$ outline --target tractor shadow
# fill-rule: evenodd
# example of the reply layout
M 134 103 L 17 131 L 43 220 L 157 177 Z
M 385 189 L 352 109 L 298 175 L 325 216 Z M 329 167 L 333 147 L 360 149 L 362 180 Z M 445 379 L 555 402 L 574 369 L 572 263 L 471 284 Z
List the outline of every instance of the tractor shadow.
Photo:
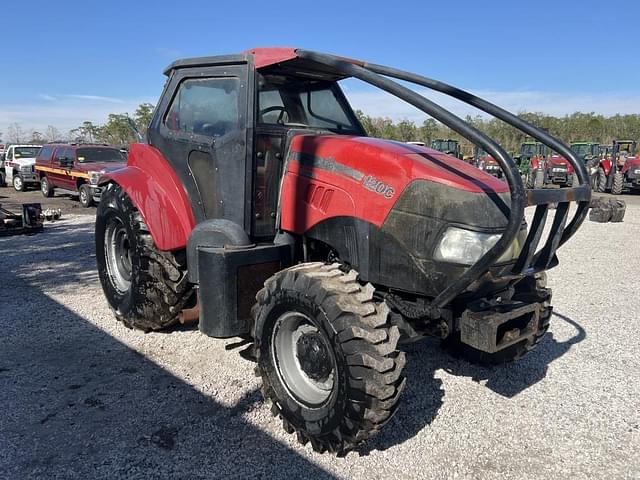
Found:
M 404 346 L 407 356 L 407 365 L 405 369 L 407 383 L 398 412 L 389 423 L 380 433 L 357 450 L 362 455 L 367 455 L 374 450 L 384 450 L 404 442 L 417 435 L 434 421 L 443 402 L 444 394 L 443 381 L 435 377 L 435 372 L 441 369 L 451 375 L 466 377 L 477 383 L 484 382 L 484 386 L 494 392 L 510 399 L 545 378 L 548 366 L 586 338 L 586 332 L 580 324 L 567 316 L 554 312 L 553 316 L 574 328 L 575 334 L 567 341 L 557 341 L 551 331 L 546 335 L 534 351 L 514 363 L 500 366 L 486 367 L 473 364 L 463 359 L 454 357 L 441 348 L 437 339 L 429 338 L 422 341 Z
M 54 289 L 67 293 L 91 283 L 95 289 L 95 261 L 86 251 L 92 240 L 92 225 L 65 225 L 61 223 L 41 236 L 0 239 L 0 247 L 12 254 L 12 262 L 0 262 L 0 284 L 12 290 L 0 303 L 0 386 L 0 479 L 47 478 L 280 478 L 288 471 L 290 478 L 336 478 L 331 474 L 308 460 L 300 453 L 251 423 L 252 412 L 262 407 L 261 395 L 250 378 L 234 379 L 241 394 L 230 403 L 223 403 L 171 373 L 152 360 L 113 337 L 50 296 Z M 215 373 L 218 366 L 212 361 L 210 378 L 216 391 L 225 390 L 223 375 Z M 35 261 L 47 263 L 44 272 L 29 272 L 28 264 Z M 102 315 L 103 309 L 95 309 L 95 315 Z

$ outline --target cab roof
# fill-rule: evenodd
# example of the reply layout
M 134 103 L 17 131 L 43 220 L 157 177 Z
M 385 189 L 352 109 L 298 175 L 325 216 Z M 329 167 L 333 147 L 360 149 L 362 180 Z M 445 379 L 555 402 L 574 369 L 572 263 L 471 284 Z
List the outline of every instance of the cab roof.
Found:
M 269 67 L 290 73 L 307 74 L 314 71 L 324 78 L 337 80 L 347 77 L 333 70 L 328 66 L 319 64 L 310 60 L 298 57 L 296 48 L 286 47 L 273 47 L 271 48 L 253 48 L 237 54 L 199 57 L 180 59 L 173 62 L 163 71 L 167 77 L 175 70 L 183 68 L 204 67 L 246 63 L 252 60 L 253 68 L 262 70 Z M 347 58 L 342 59 L 357 64 L 362 64 L 363 62 Z

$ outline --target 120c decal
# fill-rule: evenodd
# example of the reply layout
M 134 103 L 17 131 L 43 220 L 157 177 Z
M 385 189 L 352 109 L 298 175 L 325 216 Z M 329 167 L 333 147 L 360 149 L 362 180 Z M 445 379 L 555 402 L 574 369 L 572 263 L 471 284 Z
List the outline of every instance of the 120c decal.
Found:
M 363 178 L 363 186 L 368 189 L 378 194 L 383 196 L 388 199 L 392 198 L 394 196 L 395 192 L 394 188 L 371 175 L 368 175 Z

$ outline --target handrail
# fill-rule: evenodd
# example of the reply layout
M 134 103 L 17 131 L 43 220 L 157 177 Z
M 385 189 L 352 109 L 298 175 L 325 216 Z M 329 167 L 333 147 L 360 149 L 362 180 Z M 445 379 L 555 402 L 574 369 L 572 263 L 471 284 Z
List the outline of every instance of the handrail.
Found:
M 444 83 L 423 76 L 384 66 L 351 60 L 331 55 L 297 49 L 297 56 L 329 67 L 338 72 L 361 80 L 377 87 L 413 105 L 479 146 L 492 156 L 502 168 L 509 187 L 511 199 L 510 213 L 507 225 L 498 242 L 462 275 L 440 293 L 431 303 L 437 307 L 444 307 L 476 280 L 486 273 L 509 247 L 519 232 L 524 216 L 525 207 L 531 205 L 542 205 L 543 210 L 552 200 L 562 204 L 562 217 L 555 220 L 553 226 L 559 231 L 553 233 L 543 248 L 545 255 L 532 257 L 534 252 L 522 252 L 523 258 L 519 260 L 535 258 L 538 266 L 548 267 L 555 255 L 555 250 L 575 233 L 587 216 L 591 193 L 586 167 L 569 147 L 547 133 L 505 110 L 470 93 Z M 389 77 L 420 85 L 445 94 L 477 108 L 497 118 L 526 133 L 567 158 L 576 172 L 579 183 L 578 187 L 566 188 L 552 194 L 540 189 L 525 190 L 517 165 L 502 147 L 486 135 L 457 116 L 416 92 L 393 81 Z M 578 208 L 570 224 L 565 227 L 569 201 L 578 201 Z M 536 231 L 530 231 L 527 243 L 535 249 L 541 233 L 542 223 Z

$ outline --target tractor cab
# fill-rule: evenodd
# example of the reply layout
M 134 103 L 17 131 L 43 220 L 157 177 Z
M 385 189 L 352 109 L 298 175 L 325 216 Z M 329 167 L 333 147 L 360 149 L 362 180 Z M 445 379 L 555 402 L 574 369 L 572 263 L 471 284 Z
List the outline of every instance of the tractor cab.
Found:
M 458 140 L 448 139 L 436 139 L 431 142 L 431 148 L 438 151 L 442 152 L 457 158 L 462 158 L 460 149 L 460 145 Z
M 600 144 L 593 142 L 574 142 L 570 144 L 570 147 L 575 153 L 579 158 L 583 159 L 586 165 L 590 164 L 593 160 L 598 158 L 600 155 Z

